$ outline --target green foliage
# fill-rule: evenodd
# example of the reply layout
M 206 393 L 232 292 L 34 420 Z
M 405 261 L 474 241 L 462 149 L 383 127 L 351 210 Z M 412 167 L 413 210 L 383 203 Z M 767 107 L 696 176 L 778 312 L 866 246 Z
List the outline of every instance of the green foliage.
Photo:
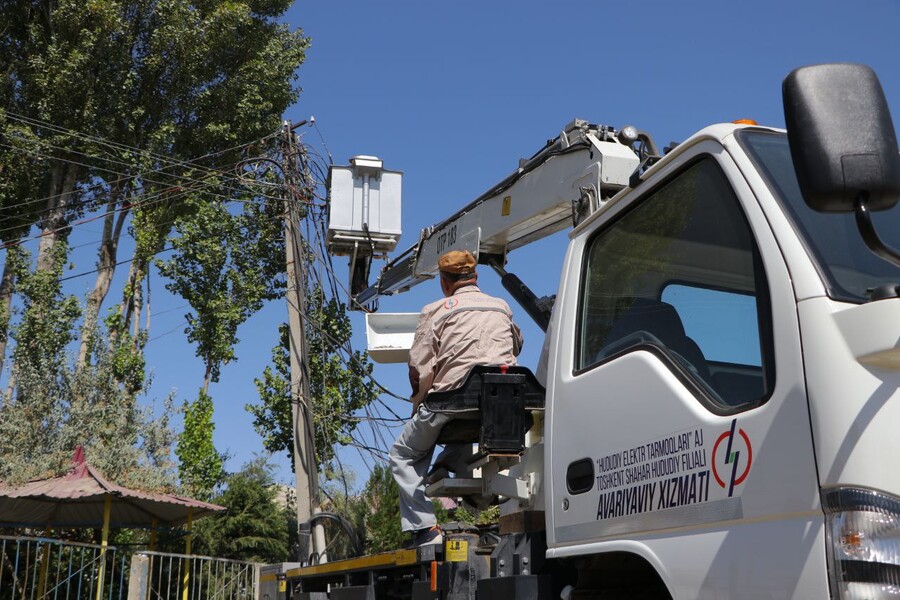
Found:
M 262 378 L 254 381 L 262 401 L 261 405 L 247 404 L 244 408 L 254 416 L 253 427 L 262 438 L 264 448 L 270 452 L 285 452 L 293 459 L 292 420 L 290 386 L 289 330 L 287 324 L 280 324 L 279 329 L 280 343 L 271 350 L 272 365 L 265 367 Z
M 61 399 L 66 398 L 69 384 L 65 347 L 73 339 L 72 327 L 79 314 L 78 303 L 74 297 L 63 295 L 59 281 L 66 256 L 64 244 L 56 247 L 51 271 L 31 271 L 28 255 L 21 255 L 17 265 L 17 276 L 22 305 L 22 319 L 12 333 L 12 338 L 18 342 L 13 353 L 15 368 L 12 376 L 18 384 L 14 397 L 6 398 L 0 422 L 0 454 L 11 458 L 0 466 L 0 479 L 16 478 L 21 474 L 11 465 L 24 463 L 37 466 L 37 470 L 52 469 L 53 463 L 42 456 L 48 448 L 53 448 L 69 417 L 69 405 Z
M 401 529 L 399 497 L 399 489 L 388 466 L 378 464 L 372 471 L 364 490 L 364 494 L 371 509 L 370 513 L 366 521 L 366 543 L 367 551 L 373 553 L 398 549 L 402 546 L 404 535 Z
M 284 0 L 205 0 L 196 3 L 177 0 L 65 0 L 51 3 L 0 1 L 5 26 L 0 33 L 0 107 L 161 154 L 185 157 L 199 155 L 262 136 L 278 128 L 282 111 L 297 99 L 296 68 L 303 62 L 309 41 L 300 30 L 292 31 L 278 20 L 288 5 Z M 91 149 L 82 139 L 79 150 Z
M 167 402 L 162 417 L 155 418 L 152 404 L 139 405 L 133 393 L 122 385 L 114 367 L 115 355 L 107 345 L 96 343 L 91 347 L 92 364 L 79 371 L 71 366 L 65 348 L 74 339 L 73 324 L 80 312 L 76 298 L 62 294 L 59 278 L 65 259 L 65 244 L 57 244 L 53 250 L 53 270 L 30 271 L 26 256 L 18 264 L 19 287 L 22 301 L 22 317 L 12 334 L 17 343 L 13 352 L 15 392 L 0 408 L 0 479 L 14 485 L 32 478 L 59 475 L 65 471 L 77 445 L 83 445 L 92 464 L 117 483 L 145 489 L 170 489 L 174 482 L 170 453 L 173 437 L 166 415 L 172 406 Z M 139 388 L 147 389 L 142 380 Z
M 77 298 L 62 294 L 60 280 L 67 256 L 66 244 L 57 244 L 52 251 L 50 268 L 44 271 L 30 271 L 27 255 L 22 256 L 17 263 L 18 289 L 22 303 L 22 318 L 12 336 L 17 343 L 13 356 L 17 366 L 28 368 L 47 360 L 54 360 L 60 363 L 57 369 L 61 368 L 65 358 L 65 348 L 74 338 L 73 327 L 81 312 Z
M 29 127 L 7 121 L 3 107 L 0 105 L 0 135 L 4 145 L 0 149 L 0 240 L 7 242 L 17 240 L 25 234 L 34 221 L 36 208 L 33 203 L 22 202 L 32 194 L 34 189 L 42 189 L 42 177 L 46 172 L 46 160 L 36 159 L 33 154 L 39 147 L 39 140 Z
M 144 330 L 133 336 L 126 330 L 121 313 L 112 309 L 105 321 L 111 344 L 111 366 L 114 377 L 120 382 L 128 393 L 135 394 L 139 392 L 145 384 L 146 376 L 146 361 L 143 351 L 147 341 L 147 332 Z
M 277 501 L 278 487 L 274 485 L 270 466 L 263 460 L 258 459 L 244 466 L 242 470 L 227 477 L 222 492 L 211 500 L 227 508 L 225 512 L 198 521 L 195 527 L 194 552 L 219 557 L 268 563 L 285 561 L 289 559 L 289 528 L 292 518 L 290 509 Z
M 317 448 L 318 459 L 322 465 L 329 465 L 334 458 L 335 446 L 353 443 L 352 434 L 359 422 L 356 412 L 374 401 L 378 396 L 378 389 L 369 378 L 373 368 L 365 352 L 348 352 L 352 328 L 346 305 L 335 298 L 326 298 L 322 288 L 317 286 L 307 295 L 307 344 L 310 375 L 310 393 L 312 398 L 317 436 Z
M 310 392 L 313 406 L 317 462 L 320 471 L 334 471 L 335 446 L 349 444 L 360 419 L 353 414 L 374 401 L 378 395 L 377 389 L 368 378 L 372 371 L 372 366 L 365 352 L 355 352 L 345 357 L 351 333 L 351 325 L 346 306 L 335 298 L 326 298 L 321 288 L 317 286 L 307 294 L 306 327 L 307 347 L 310 377 Z M 287 324 L 280 327 L 280 343 L 272 351 L 272 365 L 264 370 L 262 378 L 255 380 L 262 404 L 250 404 L 245 407 L 254 416 L 254 428 L 263 438 L 265 449 L 274 452 L 284 452 L 293 457 L 291 416 L 289 340 Z
M 454 510 L 453 515 L 454 520 L 462 523 L 466 523 L 474 525 L 490 525 L 499 523 L 500 509 L 500 505 L 493 505 L 483 510 L 479 511 L 462 504 Z
M 365 518 L 365 545 L 367 554 L 400 549 L 407 536 L 401 529 L 399 489 L 388 465 L 376 465 L 370 474 L 361 499 L 368 513 Z M 453 516 L 436 500 L 432 501 L 437 522 L 442 523 L 449 522 Z
M 177 220 L 175 228 L 178 235 L 169 240 L 177 253 L 170 260 L 157 262 L 161 274 L 169 279 L 166 289 L 188 301 L 195 311 L 186 315 L 188 340 L 197 345 L 197 354 L 206 364 L 205 383 L 218 381 L 221 366 L 236 359 L 234 347 L 238 342 L 237 328 L 248 318 L 262 307 L 264 301 L 277 298 L 283 293 L 285 277 L 279 275 L 283 269 L 284 254 L 283 245 L 276 242 L 279 224 L 267 208 L 250 201 L 245 204 L 242 212 L 235 214 L 229 211 L 222 201 L 193 196 L 188 202 L 191 211 Z
M 28 255 L 24 249 L 17 246 L 7 248 L 6 257 L 7 262 L 4 268 L 12 270 L 11 271 L 13 281 L 17 273 L 22 273 L 24 261 L 27 261 Z M 0 342 L 4 345 L 8 339 L 9 325 L 11 317 L 11 310 L 0 300 Z M 12 294 L 14 284 L 11 280 L 9 293 Z M 5 344 L 2 350 L 5 352 Z
M 210 169 L 241 158 L 240 149 L 222 150 L 261 138 L 278 129 L 283 111 L 299 96 L 296 71 L 304 59 L 309 39 L 279 21 L 286 7 L 284 0 L 204 0 L 200 3 L 178 0 L 62 0 L 51 2 L 1 0 L 3 23 L 0 33 L 0 136 L 8 146 L 0 151 L 0 206 L 3 210 L 3 240 L 19 238 L 39 219 L 52 236 L 45 238 L 52 246 L 55 235 L 66 236 L 65 225 L 85 210 L 101 209 L 107 212 L 104 235 L 110 243 L 100 251 L 115 254 L 120 229 L 110 225 L 137 206 L 142 214 L 132 230 L 137 243 L 134 277 L 123 296 L 126 304 L 146 273 L 148 258 L 161 249 L 174 217 L 182 212 L 181 190 L 206 189 L 217 195 L 217 184 L 203 179 Z M 200 157 L 194 170 L 172 167 L 173 160 Z M 107 292 L 103 289 L 89 307 L 89 323 Z M 24 198 L 47 198 L 46 206 L 23 203 Z M 96 136 L 91 139 L 63 128 Z M 130 147 L 113 146 L 96 138 Z M 52 128 L 30 118 L 53 124 Z
M 231 213 L 223 202 L 194 196 L 187 200 L 190 210 L 178 219 L 175 227 L 178 235 L 170 240 L 177 253 L 170 260 L 157 262 L 160 272 L 169 279 L 166 288 L 187 300 L 195 311 L 186 315 L 188 340 L 197 345 L 197 354 L 205 364 L 204 383 L 197 400 L 192 404 L 185 403 L 185 426 L 176 451 L 180 460 L 182 481 L 199 497 L 208 498 L 222 477 L 222 458 L 213 445 L 212 401 L 207 392 L 209 382 L 218 382 L 221 366 L 237 358 L 233 347 L 238 343 L 237 328 L 262 307 L 264 301 L 278 297 L 284 288 L 284 277 L 278 275 L 282 269 L 284 253 L 274 241 L 280 225 L 270 212 L 272 208 L 252 202 L 245 203 L 241 212 Z
M 223 457 L 215 448 L 213 442 L 213 400 L 201 389 L 197 398 L 193 403 L 185 402 L 182 408 L 184 416 L 184 429 L 178 440 L 175 452 L 180 461 L 179 473 L 182 484 L 196 497 L 205 500 L 211 498 L 213 491 L 224 479 Z

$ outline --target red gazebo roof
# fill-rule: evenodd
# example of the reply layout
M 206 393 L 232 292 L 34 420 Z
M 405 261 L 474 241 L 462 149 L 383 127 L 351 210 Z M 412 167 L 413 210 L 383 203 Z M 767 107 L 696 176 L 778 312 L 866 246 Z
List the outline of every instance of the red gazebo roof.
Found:
M 145 528 L 182 525 L 190 517 L 194 519 L 225 510 L 225 507 L 171 494 L 148 492 L 127 488 L 111 483 L 86 461 L 83 450 L 80 446 L 73 457 L 72 466 L 66 475 L 53 478 L 31 481 L 15 489 L 0 482 L 0 526 L 25 526 L 91 528 L 103 527 L 106 496 L 111 498 L 110 526 L 118 528 Z

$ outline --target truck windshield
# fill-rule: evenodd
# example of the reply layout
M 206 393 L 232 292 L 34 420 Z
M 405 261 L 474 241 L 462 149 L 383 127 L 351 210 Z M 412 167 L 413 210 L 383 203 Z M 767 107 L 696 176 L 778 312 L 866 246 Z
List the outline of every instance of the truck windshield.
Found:
M 816 264 L 826 284 L 829 296 L 837 300 L 859 303 L 867 301 L 869 291 L 883 284 L 900 284 L 900 268 L 878 257 L 867 248 L 856 226 L 854 213 L 819 213 L 808 207 L 802 197 L 793 166 L 786 134 L 742 129 L 737 135 L 739 140 L 763 174 L 770 188 L 785 209 Z M 882 240 L 891 247 L 900 247 L 900 205 L 889 210 L 872 213 L 873 222 Z

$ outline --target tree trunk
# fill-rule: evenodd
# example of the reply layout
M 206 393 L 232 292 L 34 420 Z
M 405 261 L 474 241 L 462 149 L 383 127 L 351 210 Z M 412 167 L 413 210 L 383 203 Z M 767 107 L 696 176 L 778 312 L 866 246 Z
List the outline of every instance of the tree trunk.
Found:
M 54 245 L 59 238 L 63 228 L 66 224 L 66 212 L 77 181 L 78 169 L 77 165 L 66 165 L 60 161 L 55 161 L 51 171 L 51 178 L 49 198 L 45 214 L 41 221 L 42 234 L 40 239 L 37 262 L 37 271 L 47 271 L 52 265 L 52 250 Z
M 146 305 L 145 327 L 145 331 L 149 336 L 149 332 L 151 323 L 151 296 L 150 277 L 150 273 L 147 273 L 145 277 L 147 285 L 145 307 Z
M 165 218 L 158 215 L 143 226 L 151 229 L 145 230 L 145 234 L 155 240 L 145 251 L 141 256 L 135 255 L 132 261 L 120 309 L 123 331 L 129 331 L 133 326 L 136 336 L 140 329 L 137 323 L 142 310 L 141 285 L 147 278 L 147 298 L 145 303 L 147 310 L 145 331 L 149 332 L 150 325 L 149 302 L 150 287 L 149 278 L 152 257 L 164 248 L 166 236 L 173 226 L 171 220 L 159 224 L 158 220 Z M 162 214 L 169 214 L 171 207 L 162 208 Z
M 42 231 L 39 243 L 38 260 L 38 269 L 47 267 L 47 260 L 46 256 L 52 243 L 50 231 L 53 229 L 53 216 L 57 211 L 58 202 L 61 196 L 61 184 L 63 177 L 64 164 L 59 161 L 53 161 L 50 171 L 50 180 L 47 192 L 48 198 L 45 213 L 41 218 L 39 222 Z
M 204 379 L 203 392 L 204 395 L 208 395 L 208 389 L 211 379 L 212 368 L 209 364 L 206 367 Z
M 12 367 L 8 382 L 7 390 L 5 396 L 5 402 L 8 403 L 12 400 L 15 391 L 15 387 L 17 382 L 17 372 L 15 368 L 15 364 L 14 362 Z
M 14 260 L 11 260 L 10 253 L 16 250 L 11 248 L 8 249 L 2 277 L 0 281 L 0 371 L 1 373 L 5 360 L 5 354 L 8 342 L 11 302 L 14 289 L 15 277 Z
M 111 331 L 109 343 L 111 348 L 117 344 L 119 328 L 123 331 L 128 331 L 127 319 L 130 318 L 131 290 L 136 279 L 139 260 L 136 254 L 138 249 L 135 249 L 131 262 L 127 279 L 123 289 L 122 298 L 118 305 L 118 314 L 121 320 L 118 328 Z
M 127 332 L 131 327 L 136 311 L 139 315 L 140 309 L 140 305 L 141 283 L 144 277 L 144 262 L 142 258 L 136 257 L 131 264 L 128 278 L 123 295 L 122 304 L 122 311 L 123 317 L 122 326 L 122 330 Z
M 136 339 L 140 331 L 140 319 L 143 307 L 143 289 L 142 285 L 145 274 L 142 268 L 137 274 L 137 278 L 133 289 L 132 310 L 131 314 L 132 320 L 132 337 Z
M 113 213 L 118 204 L 119 196 L 118 185 L 110 193 L 104 225 L 103 236 L 98 254 L 98 269 L 94 289 L 88 296 L 85 309 L 85 315 L 76 367 L 79 371 L 87 364 L 90 345 L 94 334 L 102 304 L 109 291 L 115 271 L 118 245 L 128 211 L 123 209 L 117 215 Z

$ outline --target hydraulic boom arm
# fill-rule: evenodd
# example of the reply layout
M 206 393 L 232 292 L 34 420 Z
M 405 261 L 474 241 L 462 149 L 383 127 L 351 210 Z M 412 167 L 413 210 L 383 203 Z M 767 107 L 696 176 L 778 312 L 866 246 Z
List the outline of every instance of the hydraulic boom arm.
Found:
M 422 230 L 418 242 L 386 265 L 375 283 L 355 296 L 355 306 L 363 306 L 382 296 L 402 292 L 435 275 L 439 256 L 452 249 L 471 251 L 482 264 L 491 264 L 502 269 L 508 252 L 573 225 L 598 208 L 601 202 L 628 185 L 630 176 L 638 169 L 640 160 L 631 145 L 650 141 L 645 137 L 639 140 L 635 128 L 628 127 L 619 132 L 610 127 L 593 125 L 574 119 L 565 129 L 530 158 L 521 160 L 518 169 L 494 187 L 445 220 Z

